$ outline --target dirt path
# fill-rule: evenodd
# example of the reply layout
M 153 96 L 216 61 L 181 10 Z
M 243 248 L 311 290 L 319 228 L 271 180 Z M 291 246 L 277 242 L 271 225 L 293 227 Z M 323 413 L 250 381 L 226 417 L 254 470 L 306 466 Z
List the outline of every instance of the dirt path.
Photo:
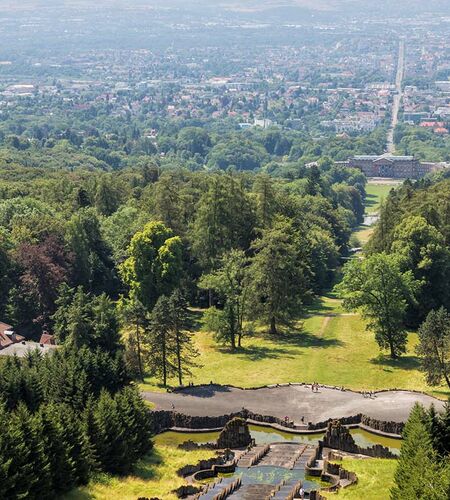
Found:
M 319 337 L 321 337 L 323 336 L 328 325 L 332 317 L 333 316 L 326 316 L 323 321 L 321 327 L 321 328 L 319 332 Z

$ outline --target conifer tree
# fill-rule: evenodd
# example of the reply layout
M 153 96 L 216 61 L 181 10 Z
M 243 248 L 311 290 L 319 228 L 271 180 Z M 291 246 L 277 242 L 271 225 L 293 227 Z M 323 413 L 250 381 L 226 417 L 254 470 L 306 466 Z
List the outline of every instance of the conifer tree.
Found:
M 156 375 L 161 377 L 163 386 L 167 386 L 167 381 L 169 377 L 176 373 L 176 366 L 172 354 L 175 349 L 175 341 L 170 321 L 171 309 L 169 299 L 165 296 L 161 296 L 158 300 L 152 312 L 148 330 L 146 333 L 146 343 L 148 351 L 148 359 L 152 370 Z
M 428 417 L 423 407 L 416 403 L 412 410 L 403 432 L 403 440 L 400 457 L 395 475 L 395 484 L 391 491 L 391 500 L 410 500 L 428 498 L 439 500 L 445 498 L 446 482 L 443 478 L 444 466 L 438 463 L 435 451 L 433 449 Z
M 15 489 L 18 476 L 18 472 L 14 467 L 14 458 L 19 459 L 19 454 L 23 447 L 23 443 L 17 442 L 14 438 L 18 437 L 16 433 L 11 432 L 10 414 L 8 413 L 3 402 L 0 406 L 0 421 L 2 424 L 2 429 L 0 433 L 0 498 L 11 498 Z
M 191 375 L 190 367 L 196 366 L 194 359 L 199 354 L 192 342 L 192 335 L 188 330 L 188 308 L 186 300 L 180 290 L 175 290 L 169 299 L 169 318 L 173 335 L 173 344 L 176 368 L 179 384 L 183 385 L 183 375 Z
M 124 432 L 124 427 L 120 417 L 116 402 L 107 391 L 103 391 L 100 395 L 94 413 L 94 417 L 96 429 L 96 435 L 91 436 L 101 469 L 106 472 L 121 474 L 128 472 L 132 461 L 129 457 L 130 452 Z
M 15 452 L 12 467 L 20 473 L 16 483 L 15 493 L 18 498 L 40 499 L 49 497 L 53 494 L 49 459 L 45 452 L 44 443 L 38 424 L 38 420 L 31 415 L 24 404 L 20 404 L 17 409 L 11 415 L 11 422 L 13 429 L 13 439 L 18 439 L 21 445 L 15 447 Z
M 75 486 L 76 480 L 74 463 L 71 457 L 71 451 L 64 439 L 64 427 L 59 414 L 61 405 L 42 405 L 37 415 L 36 419 L 43 440 L 45 452 L 49 460 L 50 473 L 53 491 L 59 494 L 69 490 Z
M 63 430 L 62 435 L 62 440 L 70 458 L 70 460 L 73 465 L 73 471 L 76 484 L 87 484 L 92 466 L 92 462 L 89 443 L 82 420 L 73 409 L 66 405 L 59 405 L 58 412 L 58 421 Z

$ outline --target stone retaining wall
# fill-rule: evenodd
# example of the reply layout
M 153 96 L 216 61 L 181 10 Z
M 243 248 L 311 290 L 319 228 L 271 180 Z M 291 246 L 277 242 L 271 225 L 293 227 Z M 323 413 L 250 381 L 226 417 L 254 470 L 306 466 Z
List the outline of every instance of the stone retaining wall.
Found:
M 377 458 L 397 458 L 388 448 L 378 444 L 364 449 L 356 444 L 347 427 L 346 427 L 338 420 L 334 420 L 329 423 L 323 440 L 319 441 L 322 447 L 340 450 L 354 454 L 361 454 Z
M 193 475 L 199 471 L 210 470 L 216 466 L 225 464 L 225 459 L 223 456 L 219 456 L 219 457 L 206 460 L 200 460 L 197 464 L 193 465 L 187 465 L 181 468 L 177 471 L 177 475 L 181 477 L 185 477 Z
M 293 422 L 285 422 L 285 420 L 272 416 L 256 414 L 245 409 L 239 412 L 214 417 L 206 416 L 192 416 L 167 410 L 158 410 L 152 411 L 153 421 L 153 433 L 157 434 L 175 427 L 193 430 L 201 430 L 222 429 L 229 421 L 236 417 L 247 419 L 263 424 L 276 424 L 286 429 L 287 431 L 295 429 Z M 331 419 L 321 422 L 308 424 L 308 431 L 324 431 L 332 420 L 337 420 L 344 425 L 353 425 L 357 426 L 361 424 L 381 433 L 391 434 L 395 437 L 400 437 L 404 427 L 404 423 L 377 420 L 362 414 L 336 419 Z
M 362 414 L 358 414 L 358 415 L 336 419 L 331 419 L 313 424 L 312 423 L 308 424 L 308 430 L 322 430 L 327 428 L 330 422 L 337 420 L 343 425 L 353 425 L 362 424 L 372 429 L 388 434 L 393 434 L 399 436 L 401 436 L 404 427 L 404 423 L 391 421 L 383 421 L 372 418 Z
M 231 420 L 236 417 L 252 420 L 263 423 L 275 423 L 289 429 L 294 427 L 294 423 L 287 423 L 282 419 L 275 417 L 255 414 L 247 410 L 243 410 L 239 412 L 215 417 L 205 416 L 192 416 L 167 410 L 156 410 L 152 411 L 153 421 L 153 432 L 157 434 L 174 427 L 190 429 L 215 429 L 222 428 Z

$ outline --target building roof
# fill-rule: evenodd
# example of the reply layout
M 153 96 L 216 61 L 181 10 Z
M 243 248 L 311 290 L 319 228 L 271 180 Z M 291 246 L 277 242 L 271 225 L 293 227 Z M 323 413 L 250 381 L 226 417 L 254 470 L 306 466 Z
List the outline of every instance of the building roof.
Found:
M 0 322 L 0 334 L 4 333 L 5 331 L 12 330 L 13 328 L 12 326 L 3 322 Z
M 0 332 L 0 349 L 3 349 L 8 346 L 13 344 L 13 342 L 8 335 L 7 335 L 2 332 Z
M 22 336 L 16 333 L 13 333 L 10 337 L 12 341 L 16 343 L 20 342 L 25 341 L 25 337 Z
M 395 156 L 388 154 L 384 154 L 382 155 L 356 155 L 352 158 L 357 161 L 365 161 L 363 160 L 370 161 L 375 161 L 385 159 L 391 161 L 411 161 L 415 160 L 414 156 Z
M 46 345 L 41 345 L 35 342 L 28 342 L 24 342 L 12 343 L 6 347 L 0 349 L 0 356 L 15 356 L 22 357 L 26 356 L 30 352 L 36 350 L 36 349 L 45 354 L 53 352 L 57 349 L 57 346 L 45 344 Z
M 56 342 L 54 336 L 48 333 L 43 333 L 41 336 L 39 343 L 39 344 L 50 345 L 56 345 Z

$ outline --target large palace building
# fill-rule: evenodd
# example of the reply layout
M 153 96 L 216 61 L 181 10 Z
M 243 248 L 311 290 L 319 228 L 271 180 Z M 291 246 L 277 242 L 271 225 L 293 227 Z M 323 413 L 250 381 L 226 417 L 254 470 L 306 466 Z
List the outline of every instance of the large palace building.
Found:
M 449 165 L 438 163 L 427 163 L 421 162 L 412 156 L 394 156 L 387 153 L 380 156 L 372 155 L 361 155 L 352 157 L 346 162 L 340 163 L 352 167 L 357 168 L 363 171 L 367 177 L 379 177 L 405 179 L 407 178 L 414 179 L 420 179 L 428 173 L 446 168 Z

